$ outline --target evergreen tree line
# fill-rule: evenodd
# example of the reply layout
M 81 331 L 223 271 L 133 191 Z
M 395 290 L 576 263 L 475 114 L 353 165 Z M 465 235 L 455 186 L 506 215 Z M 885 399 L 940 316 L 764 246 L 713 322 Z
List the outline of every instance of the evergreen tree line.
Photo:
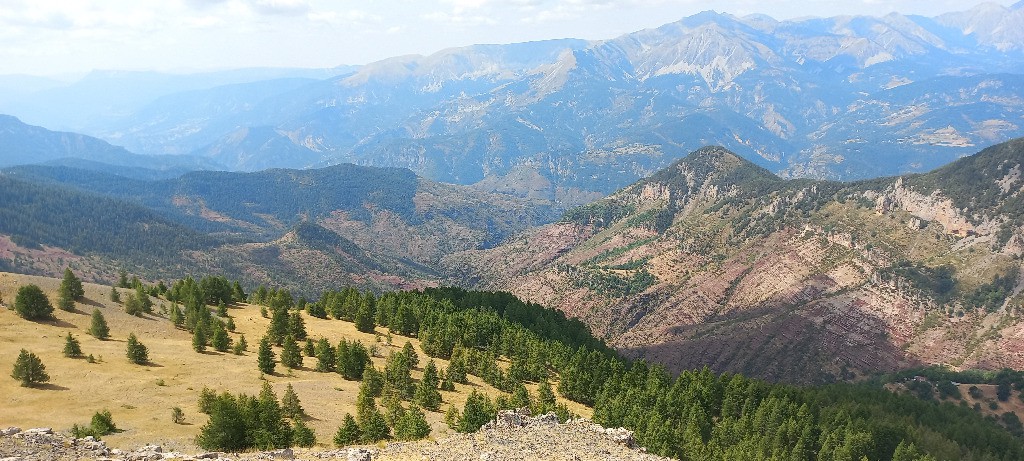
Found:
M 290 385 L 283 402 L 279 401 L 268 383 L 265 383 L 258 397 L 241 394 L 234 395 L 227 392 L 217 395 L 205 388 L 199 400 L 200 411 L 209 414 L 209 421 L 201 428 L 195 444 L 205 449 L 240 451 L 254 449 L 267 450 L 292 446 L 313 446 L 315 442 L 315 435 L 304 423 L 301 407 Z

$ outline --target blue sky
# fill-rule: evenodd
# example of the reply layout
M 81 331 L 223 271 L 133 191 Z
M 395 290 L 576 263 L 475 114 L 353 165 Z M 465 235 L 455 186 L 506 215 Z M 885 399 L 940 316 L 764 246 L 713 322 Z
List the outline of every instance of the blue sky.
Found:
M 849 14 L 883 15 L 892 11 L 930 16 L 969 9 L 975 2 L 960 0 L 722 0 L 360 0 L 146 0 L 0 0 L 0 74 L 56 75 L 102 69 L 188 71 L 251 67 L 331 67 L 343 64 L 362 64 L 402 54 L 429 54 L 444 48 L 479 43 L 505 43 L 567 37 L 590 39 L 612 38 L 624 33 L 657 26 L 708 9 L 740 15 L 763 12 L 778 19 Z M 1007 6 L 1016 0 L 998 0 Z

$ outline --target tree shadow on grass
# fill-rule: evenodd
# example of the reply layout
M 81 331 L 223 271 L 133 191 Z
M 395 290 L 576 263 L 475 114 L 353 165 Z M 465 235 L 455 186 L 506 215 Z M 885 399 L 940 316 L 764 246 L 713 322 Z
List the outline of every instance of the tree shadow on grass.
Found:
M 76 303 L 84 304 L 85 305 L 100 308 L 106 307 L 104 305 L 95 300 L 88 298 L 83 298 L 80 300 L 76 300 Z
M 44 324 L 66 329 L 77 329 L 78 326 L 69 322 L 59 319 L 48 319 L 46 320 L 42 320 L 39 322 Z
M 147 367 L 148 368 L 163 368 L 164 366 L 158 363 L 150 361 L 148 361 L 140 365 Z
M 50 383 L 43 383 L 41 384 L 37 384 L 32 387 L 36 389 L 47 390 L 66 391 L 70 388 L 59 385 Z

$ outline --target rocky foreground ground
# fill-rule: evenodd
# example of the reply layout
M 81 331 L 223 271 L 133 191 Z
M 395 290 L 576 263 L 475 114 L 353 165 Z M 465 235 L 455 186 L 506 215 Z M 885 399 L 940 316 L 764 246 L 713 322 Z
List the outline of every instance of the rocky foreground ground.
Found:
M 553 414 L 532 417 L 511 411 L 500 413 L 496 419 L 474 434 L 461 434 L 439 440 L 387 444 L 383 446 L 353 447 L 326 451 L 289 449 L 266 452 L 242 453 L 226 453 L 212 452 L 193 454 L 166 452 L 159 446 L 148 445 L 130 452 L 111 448 L 103 442 L 89 437 L 77 439 L 46 428 L 22 430 L 15 428 L 0 430 L 0 461 L 100 460 L 121 461 L 196 460 L 271 460 L 275 459 L 369 461 L 400 460 L 545 460 L 572 461 L 599 460 L 650 461 L 667 459 L 646 453 L 636 445 L 632 432 L 622 428 L 608 429 L 584 419 L 577 419 L 561 424 Z

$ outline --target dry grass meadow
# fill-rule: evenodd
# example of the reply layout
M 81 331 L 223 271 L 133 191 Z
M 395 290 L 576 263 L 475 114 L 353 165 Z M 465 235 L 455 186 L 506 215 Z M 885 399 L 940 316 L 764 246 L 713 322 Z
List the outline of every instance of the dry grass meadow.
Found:
M 49 427 L 64 432 L 74 424 L 88 424 L 93 413 L 107 408 L 121 432 L 103 437 L 114 448 L 133 449 L 148 443 L 158 443 L 168 450 L 197 451 L 193 439 L 207 418 L 197 411 L 197 399 L 204 386 L 222 392 L 258 394 L 263 382 L 256 364 L 255 349 L 270 320 L 261 317 L 258 306 L 242 305 L 228 309 L 238 328 L 232 339 L 244 333 L 250 350 L 242 356 L 216 352 L 196 353 L 191 346 L 191 334 L 177 329 L 164 317 L 153 315 L 137 317 L 126 314 L 122 305 L 109 301 L 110 286 L 85 283 L 86 300 L 76 304 L 76 312 L 54 311 L 56 321 L 30 322 L 3 307 L 0 314 L 0 427 Z M 315 359 L 306 357 L 306 369 L 288 371 L 278 363 L 276 376 L 265 376 L 280 397 L 289 382 L 294 387 L 309 418 L 306 423 L 316 432 L 318 445 L 329 446 L 345 412 L 355 413 L 354 405 L 360 382 L 343 380 L 337 373 L 319 373 L 311 370 Z M 306 328 L 311 338 L 326 337 L 335 345 L 341 338 L 356 339 L 368 345 L 378 344 L 379 352 L 373 363 L 381 369 L 390 350 L 397 350 L 409 339 L 421 356 L 420 370 L 412 372 L 417 380 L 426 358 L 415 339 L 393 336 L 393 346 L 378 342 L 375 335 L 358 332 L 352 323 L 305 316 Z M 20 349 L 25 348 L 40 356 L 51 381 L 40 388 L 25 388 L 9 376 Z M 501 392 L 470 376 L 471 385 L 457 385 L 457 392 L 441 392 L 444 399 L 440 412 L 427 412 L 435 438 L 450 433 L 442 413 L 451 403 L 461 408 L 471 387 L 495 397 Z M 54 302 L 60 279 L 5 273 L 0 273 L 0 293 L 6 306 L 12 306 L 19 285 L 38 284 Z M 150 365 L 132 365 L 125 356 L 125 339 L 133 332 L 149 350 Z M 88 335 L 91 311 L 97 307 L 103 314 L 111 330 L 111 339 L 102 342 Z M 95 356 L 97 363 L 63 357 L 64 336 L 69 332 L 79 339 L 84 354 Z M 173 424 L 170 410 L 178 406 L 185 412 L 185 424 Z M 590 409 L 565 400 L 574 413 L 589 417 Z M 447 368 L 447 361 L 437 359 L 438 367 Z M 162 300 L 154 299 L 157 313 Z

